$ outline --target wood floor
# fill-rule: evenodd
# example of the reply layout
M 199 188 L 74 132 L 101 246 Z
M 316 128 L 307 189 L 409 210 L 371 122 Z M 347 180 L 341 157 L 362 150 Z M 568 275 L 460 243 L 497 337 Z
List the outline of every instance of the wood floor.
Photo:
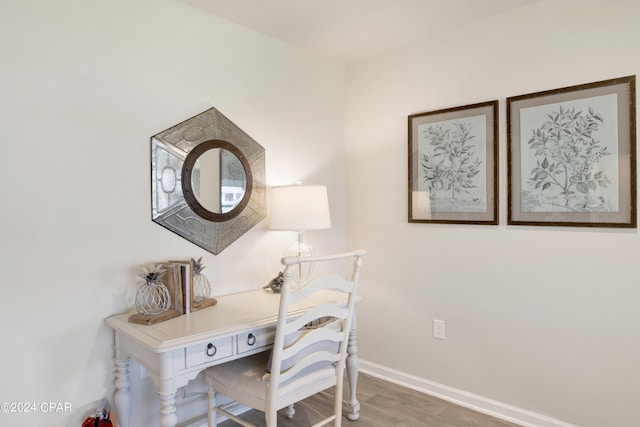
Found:
M 360 373 L 358 383 L 358 399 L 361 405 L 359 421 L 351 422 L 343 415 L 342 427 L 517 427 L 517 425 L 479 413 L 421 393 Z M 293 419 L 288 419 L 281 410 L 278 419 L 278 427 L 309 426 L 331 413 L 332 397 L 324 395 L 317 395 L 295 405 L 296 413 Z M 259 426 L 265 426 L 263 413 L 256 411 L 251 411 L 244 414 L 242 418 Z M 219 424 L 219 427 L 234 427 L 238 425 L 230 420 Z M 348 396 L 348 389 L 345 384 L 345 400 Z

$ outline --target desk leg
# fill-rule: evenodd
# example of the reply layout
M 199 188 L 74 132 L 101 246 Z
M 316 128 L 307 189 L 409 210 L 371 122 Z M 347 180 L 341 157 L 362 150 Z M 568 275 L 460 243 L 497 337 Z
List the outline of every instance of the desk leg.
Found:
M 115 364 L 116 377 L 115 384 L 116 390 L 114 396 L 114 404 L 116 411 L 116 416 L 120 427 L 129 427 L 132 407 L 132 396 L 130 388 L 129 365 L 129 360 L 126 356 L 121 359 L 116 357 L 114 360 Z
M 176 402 L 175 398 L 177 390 L 173 389 L 174 390 L 160 391 L 159 392 L 161 403 L 161 408 L 160 427 L 175 427 L 177 423 L 177 419 L 175 402 Z
M 346 366 L 348 382 L 349 382 L 350 396 L 348 403 L 349 410 L 347 414 L 347 419 L 354 421 L 359 419 L 359 415 L 360 405 L 356 396 L 359 365 L 357 342 L 357 325 L 356 314 L 354 312 L 347 350 Z

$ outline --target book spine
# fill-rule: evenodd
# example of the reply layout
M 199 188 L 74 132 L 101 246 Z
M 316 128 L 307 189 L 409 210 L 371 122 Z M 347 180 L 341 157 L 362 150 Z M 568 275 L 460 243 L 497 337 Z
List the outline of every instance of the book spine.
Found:
M 189 264 L 182 264 L 181 267 L 182 291 L 183 293 L 183 305 L 184 313 L 186 314 L 191 312 L 192 308 L 191 304 L 192 300 L 192 290 L 191 269 Z

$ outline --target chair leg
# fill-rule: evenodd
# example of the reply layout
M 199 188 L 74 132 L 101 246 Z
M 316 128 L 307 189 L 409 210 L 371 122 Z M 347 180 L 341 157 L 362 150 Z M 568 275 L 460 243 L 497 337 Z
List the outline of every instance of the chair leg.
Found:
M 266 412 L 265 410 L 265 415 L 266 427 L 277 427 L 277 412 L 275 409 L 267 408 Z
M 342 416 L 343 394 L 343 375 L 337 374 L 337 382 L 334 388 L 334 413 L 336 417 L 334 423 L 334 427 L 341 427 Z
M 294 404 L 290 404 L 292 405 L 288 406 L 285 412 L 288 418 L 291 419 L 294 417 L 296 410 L 295 412 Z
M 211 387 L 209 387 L 208 392 L 208 427 L 217 427 L 216 396 L 215 390 Z

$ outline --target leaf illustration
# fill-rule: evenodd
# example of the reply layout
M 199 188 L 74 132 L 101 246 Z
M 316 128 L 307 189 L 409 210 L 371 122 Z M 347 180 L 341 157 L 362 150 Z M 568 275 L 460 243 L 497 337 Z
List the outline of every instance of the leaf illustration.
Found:
M 576 190 L 584 194 L 588 194 L 589 190 L 588 186 L 583 182 L 579 182 L 576 186 Z

